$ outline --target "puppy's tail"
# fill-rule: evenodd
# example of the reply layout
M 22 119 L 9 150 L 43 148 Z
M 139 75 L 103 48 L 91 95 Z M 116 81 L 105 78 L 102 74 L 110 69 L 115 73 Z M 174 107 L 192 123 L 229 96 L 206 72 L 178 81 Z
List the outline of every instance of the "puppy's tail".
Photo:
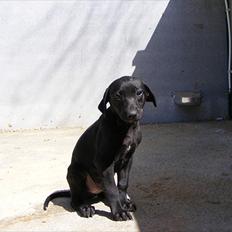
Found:
M 46 199 L 43 206 L 43 209 L 46 210 L 50 201 L 56 198 L 61 197 L 71 197 L 71 193 L 70 190 L 59 190 L 61 191 L 57 191 L 49 195 Z

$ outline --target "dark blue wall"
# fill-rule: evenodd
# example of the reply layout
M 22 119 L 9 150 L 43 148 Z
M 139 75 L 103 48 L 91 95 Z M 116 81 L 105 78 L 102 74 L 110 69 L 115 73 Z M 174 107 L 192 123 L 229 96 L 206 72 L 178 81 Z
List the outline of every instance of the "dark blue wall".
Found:
M 171 0 L 148 44 L 145 50 L 137 52 L 133 62 L 135 69 L 133 75 L 141 78 L 154 90 L 157 100 L 158 107 L 154 110 L 151 104 L 147 104 L 144 117 L 144 123 L 206 120 L 215 119 L 219 117 L 228 118 L 228 108 L 227 91 L 228 87 L 227 78 L 227 37 L 224 1 L 220 0 Z M 201 91 L 203 98 L 200 106 L 178 106 L 174 103 L 172 95 L 176 91 Z

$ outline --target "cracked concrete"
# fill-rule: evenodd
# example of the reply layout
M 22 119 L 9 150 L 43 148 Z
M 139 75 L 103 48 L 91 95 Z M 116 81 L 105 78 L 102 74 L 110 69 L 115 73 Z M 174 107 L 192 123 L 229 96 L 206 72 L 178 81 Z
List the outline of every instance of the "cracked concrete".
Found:
M 0 212 L 0 231 L 137 231 L 167 232 L 182 231 L 210 231 L 221 232 L 232 231 L 232 121 L 223 121 L 219 122 L 184 123 L 149 125 L 143 126 L 143 140 L 135 155 L 130 181 L 129 195 L 136 201 L 138 210 L 133 215 L 134 220 L 125 222 L 115 222 L 111 220 L 109 208 L 102 203 L 95 204 L 97 215 L 90 219 L 81 218 L 70 208 L 69 199 L 57 199 L 50 203 L 47 211 L 42 211 L 42 204 L 47 195 L 55 190 L 68 188 L 66 181 L 66 169 L 70 162 L 72 150 L 83 129 L 74 128 L 7 132 L 0 133 L 1 146 L 0 151 L 0 184 L 1 188 L 0 195 L 1 199 Z

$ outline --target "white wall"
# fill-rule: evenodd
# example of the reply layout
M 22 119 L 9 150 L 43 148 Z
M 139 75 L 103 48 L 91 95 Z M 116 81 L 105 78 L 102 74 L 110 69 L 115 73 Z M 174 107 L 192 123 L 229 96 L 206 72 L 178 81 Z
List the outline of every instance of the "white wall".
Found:
M 0 1 L 0 66 L 1 70 L 0 81 L 0 129 L 15 128 L 31 128 L 65 126 L 86 126 L 93 122 L 99 115 L 97 108 L 105 89 L 112 80 L 124 75 L 131 75 L 134 70 L 132 63 L 137 51 L 145 49 L 169 1 L 165 0 L 143 1 L 106 0 L 102 1 L 60 1 Z

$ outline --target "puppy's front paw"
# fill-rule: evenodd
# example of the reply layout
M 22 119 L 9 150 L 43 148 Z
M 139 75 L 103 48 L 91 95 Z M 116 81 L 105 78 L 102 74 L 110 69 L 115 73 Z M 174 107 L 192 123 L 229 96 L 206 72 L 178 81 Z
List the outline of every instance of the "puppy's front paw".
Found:
M 82 205 L 84 206 L 79 206 L 78 209 L 78 213 L 81 217 L 85 217 L 87 218 L 92 217 L 95 213 L 95 208 L 93 206 L 89 205 Z
M 123 221 L 132 220 L 132 217 L 130 213 L 126 211 L 122 210 L 122 211 L 114 213 L 113 215 L 113 219 L 116 221 Z
M 136 207 L 135 203 L 129 199 L 126 199 L 126 200 L 123 204 L 122 203 L 123 207 L 126 211 L 135 212 L 137 208 Z

